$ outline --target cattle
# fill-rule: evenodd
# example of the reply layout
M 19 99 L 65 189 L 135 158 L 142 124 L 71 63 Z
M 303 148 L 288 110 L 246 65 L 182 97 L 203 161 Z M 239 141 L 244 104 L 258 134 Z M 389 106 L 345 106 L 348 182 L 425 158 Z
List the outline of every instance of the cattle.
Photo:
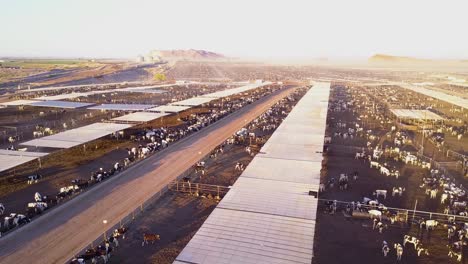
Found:
M 27 184 L 31 184 L 36 183 L 42 178 L 42 175 L 38 174 L 34 174 L 36 175 L 31 175 L 27 177 L 28 181 L 27 179 Z
M 403 246 L 405 246 L 407 242 L 408 243 L 414 244 L 413 245 L 416 251 L 418 245 L 420 242 L 420 240 L 415 237 L 407 235 L 405 235 L 404 238 L 403 242 Z
M 32 203 L 28 203 L 27 207 L 28 213 L 40 214 L 41 213 L 45 210 L 48 209 L 48 204 L 44 202 L 36 202 Z
M 113 236 L 117 238 L 121 236 L 122 236 L 122 239 L 125 239 L 125 234 L 128 230 L 129 229 L 125 227 L 121 227 L 119 228 L 114 230 L 113 235 Z
M 389 246 L 388 248 L 388 243 L 385 241 L 383 241 L 382 251 L 385 258 L 387 256 L 390 250 Z
M 380 173 L 386 176 L 390 176 L 390 172 L 389 169 L 388 169 L 385 167 L 381 166 L 380 169 Z
M 403 193 L 405 190 L 405 188 L 401 187 L 393 187 L 392 194 L 392 196 L 394 196 L 398 194 L 401 197 Z
M 42 200 L 42 195 L 40 193 L 36 192 L 34 196 L 34 200 L 37 202 L 41 202 Z
M 142 246 L 143 246 L 149 242 L 150 241 L 151 241 L 153 245 L 155 243 L 153 242 L 160 240 L 160 235 L 156 234 L 152 234 L 144 233 L 143 235 L 143 239 Z
M 370 210 L 368 211 L 370 218 L 374 219 L 378 219 L 377 218 L 381 220 L 382 216 L 382 212 L 381 211 L 372 209 L 373 210 Z
M 377 197 L 375 198 L 379 198 L 379 196 L 383 196 L 384 199 L 386 199 L 387 194 L 387 190 L 377 190 L 372 194 L 375 194 L 373 195 Z
M 89 186 L 89 182 L 87 180 L 79 179 L 75 179 L 70 182 L 74 185 L 73 186 L 79 187 L 77 188 L 72 188 L 75 190 L 82 190 L 88 187 Z
M 462 252 L 460 251 L 456 251 L 451 247 L 449 245 L 449 251 L 448 256 L 451 257 L 455 257 L 458 262 L 461 262 L 462 260 Z
M 436 229 L 434 228 L 438 225 L 438 221 L 434 220 L 427 220 L 425 221 L 426 229 L 427 230 L 431 230 Z
M 424 255 L 429 255 L 429 253 L 428 249 L 423 248 L 421 244 L 419 243 L 416 249 L 418 258 L 420 256 L 421 256 L 422 253 L 426 254 Z
M 355 159 L 362 159 L 366 157 L 366 154 L 364 152 L 360 153 L 359 152 L 355 154 Z
M 370 164 L 370 168 L 378 168 L 376 169 L 380 168 L 380 164 L 379 163 L 375 161 L 371 161 Z
M 5 207 L 1 202 L 0 204 L 0 215 L 3 215 L 5 211 Z
M 12 224 L 15 227 L 30 222 L 30 219 L 26 216 L 22 214 L 11 213 L 10 215 L 4 218 L 4 227 L 8 229 L 9 229 Z
M 395 243 L 394 246 L 395 250 L 396 248 L 397 261 L 401 261 L 401 258 L 403 254 L 403 246 L 401 244 L 397 243 Z

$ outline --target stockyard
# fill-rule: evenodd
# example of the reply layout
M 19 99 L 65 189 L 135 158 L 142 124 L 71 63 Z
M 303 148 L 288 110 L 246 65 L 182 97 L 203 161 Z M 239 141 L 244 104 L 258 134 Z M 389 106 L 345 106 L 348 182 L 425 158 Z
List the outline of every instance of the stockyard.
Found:
M 364 259 L 369 263 L 459 263 L 465 261 L 466 237 L 466 168 L 466 124 L 468 120 L 466 109 L 441 100 L 396 86 L 362 86 L 341 84 L 334 86 L 331 93 L 327 132 L 329 136 L 326 171 L 321 180 L 320 206 L 318 212 L 313 263 L 360 263 Z
M 462 106 L 396 85 L 379 85 L 342 81 L 328 83 L 300 81 L 290 85 L 279 82 L 228 83 L 224 82 L 169 84 L 135 84 L 85 85 L 27 90 L 15 94 L 1 104 L 2 148 L 2 171 L 0 194 L 1 224 L 0 263 L 27 263 L 32 257 L 40 263 L 361 263 L 364 258 L 369 263 L 464 263 L 467 218 L 466 207 L 466 136 L 467 110 Z
M 248 103 L 274 91 L 277 87 L 270 86 L 265 88 L 261 87 L 257 90 L 240 95 L 236 93 L 226 98 L 208 98 L 208 102 L 186 106 L 175 105 L 167 106 L 156 101 L 148 107 L 135 112 L 131 107 L 138 104 L 114 104 L 111 110 L 88 109 L 106 105 L 92 106 L 86 109 L 56 110 L 48 107 L 48 115 L 56 120 L 49 121 L 40 114 L 43 107 L 16 104 L 25 102 L 12 101 L 4 110 L 13 111 L 19 107 L 22 118 L 17 119 L 22 123 L 15 130 L 16 135 L 8 136 L 8 148 L 11 152 L 2 153 L 14 157 L 28 153 L 37 157 L 12 168 L 8 168 L 15 164 L 2 163 L 2 203 L 8 205 L 3 213 L 21 213 L 30 202 L 34 202 L 35 193 L 51 197 L 51 206 L 75 192 L 77 185 L 82 185 L 84 189 L 90 185 L 100 181 L 108 175 L 119 171 L 152 152 L 157 151 L 185 136 L 195 132 L 236 110 Z M 211 88 L 190 89 L 190 92 L 175 95 L 171 97 L 180 100 L 208 91 L 213 91 L 215 86 L 210 85 Z M 78 111 L 84 116 L 81 126 L 69 118 L 67 113 Z M 41 211 L 33 207 L 29 213 L 31 217 Z M 142 99 L 147 99 L 147 93 L 136 92 Z M 129 115 L 129 120 L 119 121 L 112 121 Z M 63 125 L 58 130 L 50 124 L 55 123 Z M 110 122 L 101 122 L 106 116 Z M 58 101 L 45 101 L 55 105 Z M 60 192 L 68 188 L 67 194 Z M 135 119 L 135 114 L 143 116 Z M 2 227 L 6 231 L 6 221 Z M 169 112 L 162 113 L 159 108 Z M 29 110 L 30 115 L 22 113 Z M 86 138 L 79 138 L 83 133 Z M 10 122 L 5 116 L 5 122 Z M 105 131 L 99 131 L 103 126 Z

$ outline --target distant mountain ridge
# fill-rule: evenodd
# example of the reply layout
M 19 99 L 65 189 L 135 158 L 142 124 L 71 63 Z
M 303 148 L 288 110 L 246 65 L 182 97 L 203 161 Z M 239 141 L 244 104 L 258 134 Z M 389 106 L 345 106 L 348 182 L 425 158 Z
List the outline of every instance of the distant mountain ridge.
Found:
M 424 59 L 409 57 L 399 56 L 395 56 L 383 54 L 376 54 L 367 60 L 371 63 L 427 63 L 432 61 L 428 59 Z
M 209 51 L 201 50 L 190 49 L 188 50 L 154 50 L 150 52 L 150 55 L 154 57 L 158 57 L 164 60 L 218 60 L 227 59 L 224 55 L 217 53 Z

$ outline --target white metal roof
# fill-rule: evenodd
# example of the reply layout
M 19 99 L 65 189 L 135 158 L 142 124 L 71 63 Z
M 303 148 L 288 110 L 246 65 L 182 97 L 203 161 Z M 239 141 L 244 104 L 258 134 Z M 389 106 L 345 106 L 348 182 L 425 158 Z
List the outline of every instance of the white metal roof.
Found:
M 275 133 L 269 138 L 268 142 L 273 143 L 279 144 L 298 145 L 317 145 L 319 146 L 324 144 L 324 136 L 320 135 L 311 134 L 305 133 L 295 133 L 293 138 L 292 136 L 291 138 L 291 134 L 287 132 L 279 131 L 275 131 Z
M 143 88 L 137 88 L 129 87 L 131 88 L 126 88 L 118 89 L 115 91 L 122 92 L 128 92 L 141 93 L 145 93 L 158 94 L 168 92 L 166 91 L 157 89 Z
M 212 93 L 203 95 L 201 97 L 215 98 L 219 98 L 226 97 L 236 94 L 244 92 L 261 87 L 271 83 L 266 83 L 264 84 L 249 84 L 244 86 L 228 89 L 225 90 Z
M 275 215 L 305 219 L 315 220 L 316 216 L 316 205 L 312 202 L 318 198 L 307 194 L 312 190 L 316 190 L 314 185 L 272 180 L 259 179 L 243 177 L 239 177 L 235 183 L 218 205 L 217 208 L 254 212 Z
M 39 102 L 30 103 L 31 106 L 47 107 L 60 108 L 79 108 L 86 107 L 94 105 L 94 103 L 81 103 L 77 102 L 59 101 L 37 101 Z
M 164 113 L 144 112 L 136 112 L 119 117 L 111 119 L 111 121 L 131 122 L 148 122 L 164 116 L 165 116 L 169 115 Z
M 141 111 L 146 110 L 146 109 L 155 107 L 157 105 L 139 104 L 103 104 L 91 107 L 87 109 L 98 110 L 111 110 L 130 111 Z
M 272 158 L 293 160 L 306 161 L 322 161 L 323 157 L 322 156 L 323 149 L 323 145 L 299 145 L 283 144 L 279 144 L 267 142 L 261 149 L 260 154 L 259 152 L 260 157 L 267 157 Z
M 191 108 L 190 106 L 186 106 L 168 105 L 163 105 L 161 106 L 156 107 L 152 108 L 146 110 L 148 111 L 155 112 L 167 112 L 172 113 L 181 112 Z
M 4 155 L 0 155 L 0 172 L 3 171 L 10 169 L 25 163 L 38 159 L 38 157 L 22 156 Z
M 34 99 L 41 100 L 47 100 L 45 101 L 58 100 L 71 99 L 86 96 L 88 96 L 88 93 L 76 92 L 72 92 L 74 93 L 69 93 L 56 95 L 52 95 L 50 96 L 46 95 L 39 97 L 38 97 Z
M 240 177 L 256 178 L 261 179 L 281 181 L 299 183 L 315 185 L 319 186 L 320 176 L 322 165 L 321 161 L 314 162 L 282 159 L 268 158 L 257 155 L 250 163 L 243 172 Z
M 168 91 L 156 89 L 157 88 L 169 87 L 174 86 L 178 86 L 175 84 L 165 84 L 163 85 L 156 85 L 146 86 L 130 87 L 117 89 L 114 91 L 125 92 L 129 92 L 148 93 L 164 93 Z
M 48 155 L 48 153 L 38 152 L 16 151 L 10 150 L 0 150 L 0 172 L 3 171 L 10 169 L 23 164 L 34 160 L 46 155 Z
M 30 104 L 38 101 L 34 100 L 14 100 L 16 101 L 12 101 L 0 103 L 0 105 L 9 106 L 15 106 L 26 105 L 30 105 Z
M 252 264 L 262 263 L 275 264 L 287 264 L 298 263 L 309 264 L 312 256 L 315 224 L 315 220 L 309 220 L 240 211 L 227 210 L 216 208 L 210 215 L 199 230 L 176 259 L 176 263 L 219 264 L 235 264 L 239 263 Z
M 423 87 L 411 85 L 403 83 L 402 84 L 401 82 L 400 87 L 411 90 L 424 95 L 432 97 L 436 99 L 440 100 L 459 106 L 463 108 L 468 109 L 468 99 L 452 95 L 442 92 L 425 88 Z
M 42 138 L 38 138 L 40 139 L 36 139 L 19 144 L 22 145 L 26 145 L 38 147 L 57 148 L 70 148 L 81 144 L 83 143 L 70 141 L 53 140 Z
M 131 125 L 126 124 L 104 123 L 95 123 L 90 125 L 81 127 L 74 129 L 68 130 L 63 132 L 33 140 L 21 143 L 21 145 L 27 145 L 39 147 L 62 148 L 68 148 L 82 144 L 105 136 L 118 131 L 131 127 Z
M 412 119 L 431 120 L 443 120 L 444 118 L 440 116 L 435 113 L 428 110 L 422 110 L 402 109 L 390 109 L 394 115 L 395 114 L 398 118 Z
M 6 150 L 0 149 L 0 155 L 16 156 L 33 157 L 40 157 L 48 155 L 48 153 L 40 152 L 34 152 L 22 151 Z
M 47 95 L 35 98 L 35 99 L 39 100 L 50 101 L 57 100 L 72 99 L 80 97 L 86 97 L 91 95 L 100 94 L 111 93 L 117 90 L 113 89 L 109 89 L 107 90 L 100 90 L 85 92 L 75 92 L 62 94 L 56 95 L 50 95 L 52 96 Z
M 213 98 L 197 97 L 193 97 L 195 98 L 192 98 L 184 100 L 177 102 L 172 103 L 169 105 L 173 105 L 190 106 L 196 106 L 204 104 L 217 99 Z

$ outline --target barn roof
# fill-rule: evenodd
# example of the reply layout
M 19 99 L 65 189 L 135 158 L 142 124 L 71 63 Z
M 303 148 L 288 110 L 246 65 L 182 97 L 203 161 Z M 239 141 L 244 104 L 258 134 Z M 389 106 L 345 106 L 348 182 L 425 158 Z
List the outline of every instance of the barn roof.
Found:
M 111 134 L 118 131 L 131 127 L 131 125 L 126 124 L 104 123 L 95 123 L 93 124 L 69 130 L 63 132 L 48 136 L 36 139 L 21 143 L 21 145 L 27 145 L 39 147 L 60 148 L 68 148 L 89 142 L 97 139 Z
M 46 155 L 48 155 L 48 153 L 38 152 L 16 151 L 12 150 L 0 150 L 0 172 L 3 171 L 10 169 L 23 164 L 37 159 Z

